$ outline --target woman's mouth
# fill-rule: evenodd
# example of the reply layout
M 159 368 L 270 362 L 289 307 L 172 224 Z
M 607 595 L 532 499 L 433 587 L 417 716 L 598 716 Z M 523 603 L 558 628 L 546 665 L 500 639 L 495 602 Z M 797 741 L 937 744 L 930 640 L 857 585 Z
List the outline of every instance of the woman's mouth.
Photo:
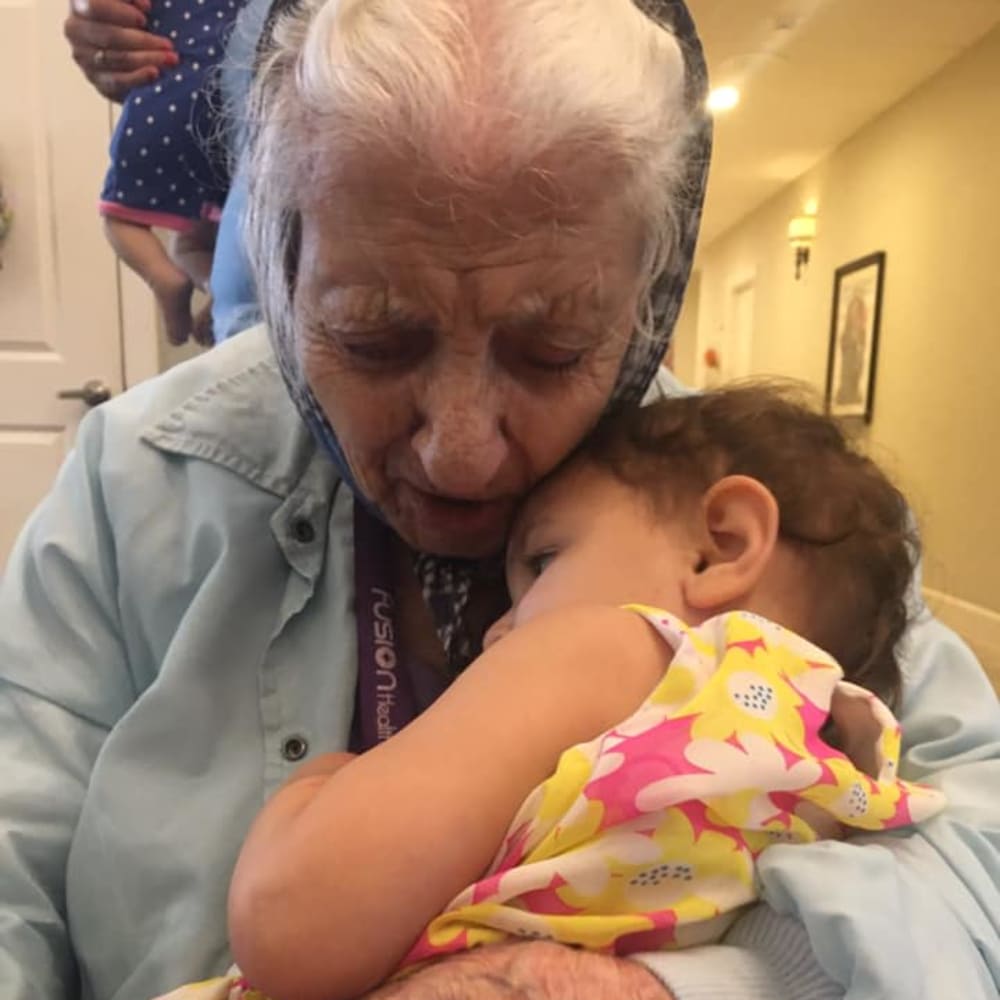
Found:
M 464 499 L 443 496 L 419 489 L 408 483 L 403 483 L 400 490 L 403 509 L 409 512 L 414 532 L 420 539 L 421 547 L 444 554 L 465 555 L 476 557 L 494 553 L 502 548 L 518 499 L 511 496 L 477 499 Z

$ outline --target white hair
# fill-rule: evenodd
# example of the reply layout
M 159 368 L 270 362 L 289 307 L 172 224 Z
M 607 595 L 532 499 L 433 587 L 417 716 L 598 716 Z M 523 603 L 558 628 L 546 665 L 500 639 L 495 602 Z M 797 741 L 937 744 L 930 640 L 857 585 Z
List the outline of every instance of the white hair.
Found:
M 469 191 L 509 179 L 548 156 L 558 164 L 561 149 L 579 160 L 581 147 L 597 167 L 609 162 L 623 165 L 622 211 L 633 211 L 646 228 L 639 327 L 651 324 L 651 288 L 668 261 L 675 237 L 676 198 L 694 118 L 685 106 L 684 56 L 674 34 L 641 12 L 632 0 L 303 0 L 277 20 L 254 84 L 248 169 L 250 187 L 246 234 L 264 316 L 277 337 L 292 336 L 292 269 L 298 242 L 297 188 L 307 181 L 309 161 L 364 147 L 422 164 Z

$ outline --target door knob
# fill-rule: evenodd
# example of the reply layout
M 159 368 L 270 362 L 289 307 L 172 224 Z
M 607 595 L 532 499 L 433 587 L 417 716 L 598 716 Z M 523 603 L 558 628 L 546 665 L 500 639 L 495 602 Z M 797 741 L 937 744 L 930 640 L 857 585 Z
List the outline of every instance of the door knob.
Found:
M 95 407 L 108 401 L 111 397 L 111 390 L 99 379 L 90 379 L 82 387 L 75 389 L 63 390 L 57 393 L 59 399 L 76 400 L 81 400 L 89 407 Z

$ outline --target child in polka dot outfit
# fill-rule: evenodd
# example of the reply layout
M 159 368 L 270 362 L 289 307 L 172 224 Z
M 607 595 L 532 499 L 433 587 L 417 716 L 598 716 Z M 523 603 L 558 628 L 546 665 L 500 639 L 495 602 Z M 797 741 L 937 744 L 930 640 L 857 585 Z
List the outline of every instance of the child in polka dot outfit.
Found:
M 209 93 L 222 58 L 226 39 L 245 0 L 154 0 L 150 29 L 172 40 L 180 62 L 165 72 L 154 83 L 134 89 L 127 98 L 111 143 L 110 164 L 99 202 L 108 238 L 119 257 L 143 278 L 155 294 L 163 316 L 167 336 L 173 344 L 184 343 L 192 333 L 201 343 L 211 343 L 209 309 L 202 309 L 196 321 L 190 312 L 193 286 L 207 290 L 218 219 L 228 188 L 228 172 L 223 148 L 218 97 Z M 169 253 L 150 228 L 160 227 L 173 233 Z
M 443 955 L 511 938 L 543 938 L 617 955 L 715 942 L 756 895 L 755 860 L 774 844 L 798 844 L 915 824 L 943 808 L 939 792 L 899 779 L 900 732 L 888 706 L 901 687 L 895 648 L 904 628 L 916 549 L 904 500 L 875 465 L 852 449 L 836 425 L 777 389 L 746 387 L 663 401 L 607 420 L 581 449 L 527 499 L 514 525 L 506 558 L 513 608 L 487 635 L 485 651 L 431 708 L 400 733 L 358 759 L 335 753 L 311 762 L 269 801 L 248 837 L 233 879 L 229 912 L 234 951 L 251 983 L 275 994 L 354 998 L 395 972 Z M 172 993 L 171 1000 L 260 996 L 235 974 Z

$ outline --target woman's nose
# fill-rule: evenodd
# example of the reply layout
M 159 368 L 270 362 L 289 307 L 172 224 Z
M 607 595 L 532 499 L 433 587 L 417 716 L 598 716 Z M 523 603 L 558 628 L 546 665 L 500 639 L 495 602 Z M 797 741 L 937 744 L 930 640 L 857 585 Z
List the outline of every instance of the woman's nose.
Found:
M 466 381 L 460 385 L 453 381 L 436 392 L 428 392 L 423 409 L 423 421 L 413 438 L 413 445 L 431 487 L 437 493 L 459 499 L 490 499 L 493 486 L 509 453 L 509 443 L 506 437 L 496 394 L 484 381 L 475 386 Z

